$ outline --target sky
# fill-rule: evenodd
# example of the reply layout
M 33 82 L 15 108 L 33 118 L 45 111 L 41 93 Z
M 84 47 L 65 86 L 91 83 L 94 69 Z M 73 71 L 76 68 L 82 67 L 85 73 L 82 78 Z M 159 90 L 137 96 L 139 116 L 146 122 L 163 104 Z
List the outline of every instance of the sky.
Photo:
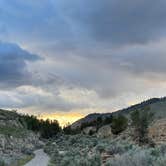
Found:
M 166 69 L 166 0 L 102 0 L 30 0 L 26 1 L 18 0 L 0 0 L 0 107 L 8 109 L 16 109 L 20 112 L 25 113 L 34 114 L 44 118 L 50 117 L 56 118 L 62 123 L 72 122 L 90 113 L 97 112 L 112 112 L 150 98 L 166 96 L 166 79 L 165 75 Z

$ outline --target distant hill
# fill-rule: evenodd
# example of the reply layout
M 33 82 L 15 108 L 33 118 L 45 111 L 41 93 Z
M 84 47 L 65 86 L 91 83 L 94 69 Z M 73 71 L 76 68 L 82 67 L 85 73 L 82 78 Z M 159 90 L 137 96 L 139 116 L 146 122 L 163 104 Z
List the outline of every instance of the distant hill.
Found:
M 111 113 L 96 113 L 90 114 L 83 118 L 75 122 L 71 125 L 72 130 L 73 129 L 81 127 L 81 124 L 85 123 L 89 123 L 93 121 L 97 120 L 98 117 L 101 117 L 103 119 L 112 115 L 115 115 L 122 114 L 126 116 L 129 116 L 132 111 L 136 110 L 140 110 L 140 111 L 144 109 L 145 107 L 149 106 L 150 108 L 150 110 L 149 111 L 153 113 L 156 120 L 157 119 L 158 119 L 166 117 L 166 97 L 162 97 L 164 98 L 154 98 L 147 100 L 135 105 L 133 105 L 127 108 L 119 110 L 115 112 Z

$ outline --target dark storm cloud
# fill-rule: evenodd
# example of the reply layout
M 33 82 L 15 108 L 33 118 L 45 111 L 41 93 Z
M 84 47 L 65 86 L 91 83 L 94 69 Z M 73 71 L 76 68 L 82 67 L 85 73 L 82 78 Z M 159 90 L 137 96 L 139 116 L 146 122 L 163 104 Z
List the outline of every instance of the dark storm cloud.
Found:
M 18 0 L 0 0 L 0 39 L 24 45 L 29 50 L 33 52 L 37 52 L 40 56 L 46 58 L 42 61 L 36 61 L 38 57 L 25 51 L 15 45 L 7 43 L 0 43 L 0 82 L 7 87 L 12 87 L 24 85 L 32 86 L 27 88 L 28 93 L 32 87 L 38 89 L 34 89 L 34 94 L 43 90 L 45 95 L 38 94 L 33 96 L 31 92 L 25 96 L 16 92 L 12 95 L 11 100 L 16 99 L 17 106 L 27 107 L 29 105 L 37 107 L 42 103 L 41 107 L 45 109 L 73 110 L 71 108 L 81 108 L 88 107 L 92 100 L 90 97 L 89 102 L 81 104 L 73 104 L 69 101 L 65 101 L 66 97 L 57 97 L 62 86 L 67 87 L 71 86 L 79 90 L 85 88 L 85 96 L 92 92 L 96 94 L 104 107 L 104 103 L 111 104 L 112 99 L 125 103 L 129 95 L 134 96 L 141 94 L 148 96 L 152 96 L 156 87 L 158 88 L 158 82 L 164 83 L 164 76 L 166 69 L 166 29 L 166 9 L 166 0 L 160 0 L 89 0 L 30 0 L 26 1 Z M 6 104 L 8 104 L 7 97 L 10 92 L 6 92 Z M 47 92 L 51 93 L 52 97 L 48 97 Z M 72 95 L 68 94 L 70 99 Z
M 0 17 L 3 27 L 8 30 L 9 36 L 17 37 L 17 40 L 28 41 L 30 45 L 35 43 L 35 46 L 45 50 L 51 47 L 56 48 L 52 51 L 56 52 L 61 49 L 61 51 L 70 51 L 81 48 L 86 50 L 90 43 L 96 43 L 110 47 L 117 45 L 120 46 L 129 44 L 144 43 L 158 39 L 166 35 L 165 30 L 166 24 L 165 20 L 166 14 L 166 2 L 163 0 L 154 1 L 156 0 L 134 0 L 136 1 L 128 0 L 125 1 L 121 0 L 90 0 L 73 0 L 69 1 L 63 0 L 51 1 L 53 0 L 31 1 L 24 2 L 19 0 L 2 0 L 0 3 Z
M 162 0 L 145 0 L 147 1 L 141 0 L 125 0 L 127 1 L 119 0 L 96 0 L 88 1 L 88 0 L 76 2 L 75 0 L 69 2 L 71 5 L 72 11 L 70 8 L 68 14 L 71 14 L 72 18 L 77 20 L 85 29 L 87 29 L 94 38 L 95 40 L 100 41 L 110 42 L 113 44 L 144 43 L 148 41 L 157 39 L 161 37 L 161 35 L 165 34 L 165 28 L 166 24 L 165 20 L 166 14 L 166 1 Z
M 39 59 L 40 58 L 36 55 L 30 53 L 20 48 L 18 45 L 9 43 L 0 42 L 0 82 L 1 86 L 13 86 L 25 84 L 29 82 L 30 80 L 29 81 L 30 76 L 27 69 L 26 68 L 26 61 L 35 61 Z
M 155 43 L 150 43 L 146 45 L 141 45 L 129 46 L 131 47 L 121 49 L 114 52 L 114 58 L 113 56 L 114 62 L 114 66 L 117 68 L 125 70 L 123 69 L 125 69 L 130 72 L 131 72 L 136 75 L 137 74 L 144 74 L 148 73 L 161 74 L 165 74 L 166 68 L 166 50 L 165 48 L 166 44 L 165 40 L 163 41 L 159 41 Z

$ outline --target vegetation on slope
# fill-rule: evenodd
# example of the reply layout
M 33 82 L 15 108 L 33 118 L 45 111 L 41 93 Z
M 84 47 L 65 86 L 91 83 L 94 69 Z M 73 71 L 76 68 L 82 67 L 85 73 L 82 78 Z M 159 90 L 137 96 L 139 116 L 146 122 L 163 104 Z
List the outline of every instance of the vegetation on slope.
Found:
M 115 140 L 107 139 L 102 139 L 90 136 L 80 135 L 62 135 L 56 139 L 49 142 L 45 148 L 45 150 L 51 157 L 51 161 L 50 166 L 56 166 L 54 165 L 63 166 L 101 166 L 103 163 L 107 166 L 134 166 L 132 165 L 139 166 L 164 166 L 165 163 L 166 145 L 162 145 L 151 148 L 145 146 L 141 147 L 128 140 L 124 140 L 114 139 Z
M 112 133 L 116 135 L 122 132 L 127 128 L 128 124 L 128 120 L 125 116 L 121 115 L 120 115 L 113 117 L 113 119 L 111 125 Z
M 106 117 L 117 116 L 118 114 L 126 116 L 129 118 L 131 113 L 136 110 L 143 110 L 147 107 L 149 107 L 151 109 L 146 111 L 150 112 L 154 114 L 154 119 L 160 119 L 164 117 L 166 117 L 166 110 L 165 112 L 166 104 L 166 97 L 162 97 L 164 98 L 153 98 L 142 102 L 138 104 L 133 105 L 127 108 L 122 109 L 112 113 L 96 113 L 87 115 L 86 117 L 79 120 L 72 124 L 71 127 L 72 129 L 79 128 L 80 128 L 82 124 L 89 124 L 94 122 L 92 121 L 96 121 L 97 118 L 100 117 L 104 120 Z
M 83 122 L 81 125 L 81 127 L 73 128 L 71 128 L 73 127 L 69 124 L 63 128 L 63 132 L 66 134 L 77 134 L 81 133 L 82 130 L 87 127 L 92 127 L 92 126 L 96 128 L 97 130 L 101 127 L 105 125 L 110 124 L 112 123 L 113 117 L 114 116 L 110 115 L 104 118 L 100 117 L 97 117 L 97 118 L 89 122 Z
M 32 115 L 32 116 L 27 115 L 23 115 L 20 118 L 20 122 L 21 120 L 22 124 L 26 124 L 27 129 L 30 130 L 34 131 L 35 132 L 39 132 L 41 137 L 44 138 L 48 139 L 49 138 L 56 136 L 61 130 L 61 128 L 57 120 L 54 120 L 52 121 L 48 119 L 44 121 L 44 120 L 37 119 L 37 117 L 36 117 Z
M 48 119 L 44 121 L 45 120 L 40 120 L 35 116 L 25 115 L 19 114 L 15 111 L 9 111 L 0 109 L 0 133 L 6 135 L 17 137 L 25 136 L 29 129 L 30 130 L 34 132 L 39 133 L 42 138 L 47 138 L 54 137 L 57 133 L 61 131 L 61 128 L 57 120 L 52 121 Z
M 8 136 L 12 136 L 18 138 L 22 138 L 26 137 L 26 136 L 28 133 L 28 131 L 23 128 L 18 128 L 10 126 L 0 126 L 0 134 L 3 134 Z
M 140 145 L 149 143 L 150 141 L 148 137 L 148 128 L 153 119 L 153 114 L 147 111 L 151 108 L 147 107 L 144 110 L 140 111 L 137 110 L 131 113 L 132 126 L 134 127 L 134 136 L 136 140 L 137 140 Z

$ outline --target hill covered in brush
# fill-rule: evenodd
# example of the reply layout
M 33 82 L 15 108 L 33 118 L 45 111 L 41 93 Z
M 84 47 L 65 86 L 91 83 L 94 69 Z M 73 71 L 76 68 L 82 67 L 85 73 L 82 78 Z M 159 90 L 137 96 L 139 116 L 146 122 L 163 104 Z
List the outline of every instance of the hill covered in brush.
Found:
M 149 111 L 154 114 L 154 119 L 160 119 L 166 117 L 166 97 L 162 98 L 154 98 L 147 100 L 135 105 L 133 105 L 127 108 L 119 110 L 115 112 L 109 113 L 96 113 L 90 114 L 83 118 L 73 123 L 71 126 L 72 129 L 81 128 L 82 125 L 86 124 L 90 124 L 89 126 L 94 123 L 94 124 L 99 120 L 104 122 L 103 125 L 105 124 L 104 120 L 111 118 L 111 116 L 123 115 L 129 117 L 132 112 L 136 110 L 140 110 L 139 111 L 143 110 L 147 107 L 151 108 L 147 111 Z
M 165 112 L 166 104 L 166 98 L 154 98 L 124 109 L 123 109 L 113 113 L 103 113 L 101 114 L 97 113 L 91 114 L 81 119 L 74 123 L 70 126 L 68 126 L 63 130 L 65 134 L 61 135 L 55 139 L 51 140 L 46 146 L 45 151 L 51 156 L 50 165 L 57 165 L 62 166 L 66 165 L 71 166 L 76 166 L 83 165 L 87 166 L 91 165 L 96 166 L 121 166 L 119 165 L 128 166 L 164 166 L 166 161 L 166 144 L 165 146 L 166 138 L 166 110 Z

